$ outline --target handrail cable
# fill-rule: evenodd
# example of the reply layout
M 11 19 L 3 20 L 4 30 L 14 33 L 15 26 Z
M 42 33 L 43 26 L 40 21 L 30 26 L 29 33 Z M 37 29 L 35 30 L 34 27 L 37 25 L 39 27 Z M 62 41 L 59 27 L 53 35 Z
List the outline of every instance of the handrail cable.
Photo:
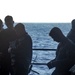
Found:
M 56 49 L 42 49 L 38 48 L 40 49 L 34 49 L 33 47 L 33 50 L 40 51 L 38 50 L 43 51 L 56 51 Z
M 56 51 L 56 49 L 33 49 L 31 50 L 38 51 Z M 46 65 L 46 63 L 36 63 L 38 62 L 34 63 L 35 62 L 31 63 L 32 66 L 35 65 Z M 38 74 L 39 75 L 39 73 L 31 69 L 31 71 L 32 71 Z M 36 55 L 34 62 L 35 61 L 37 57 Z M 31 68 L 32 68 L 33 67 L 31 67 Z
M 38 48 L 40 49 L 34 49 L 32 50 L 39 51 L 56 51 L 56 49 L 42 49 Z M 38 62 L 34 63 L 34 62 L 30 64 L 37 65 L 46 65 L 46 63 L 36 63 Z

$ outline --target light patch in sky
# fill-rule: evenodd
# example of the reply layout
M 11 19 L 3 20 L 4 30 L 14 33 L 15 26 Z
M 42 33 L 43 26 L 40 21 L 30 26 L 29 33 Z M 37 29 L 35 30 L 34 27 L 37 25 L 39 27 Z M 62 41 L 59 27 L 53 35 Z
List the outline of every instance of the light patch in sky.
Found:
M 29 23 L 34 22 L 42 22 L 46 23 L 55 22 L 71 22 L 71 20 L 75 18 L 75 1 L 73 0 L 2 0 L 0 3 L 0 17 L 4 22 L 4 17 L 7 15 L 12 15 L 14 19 L 15 22 L 31 22 Z

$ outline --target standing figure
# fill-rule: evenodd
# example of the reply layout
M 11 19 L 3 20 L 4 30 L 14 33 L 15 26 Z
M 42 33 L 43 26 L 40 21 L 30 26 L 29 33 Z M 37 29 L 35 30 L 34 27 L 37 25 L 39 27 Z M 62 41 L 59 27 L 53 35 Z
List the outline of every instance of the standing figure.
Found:
M 15 27 L 16 32 L 18 37 L 18 45 L 16 49 L 15 56 L 15 61 L 16 71 L 16 75 L 28 75 L 29 67 L 31 63 L 32 57 L 32 40 L 28 33 L 27 33 L 23 24 L 22 23 L 18 23 Z
M 10 72 L 11 74 L 12 75 L 13 75 L 14 72 L 12 68 L 11 61 L 11 54 L 9 50 L 9 48 L 12 44 L 13 49 L 15 45 L 16 36 L 17 38 L 16 33 L 13 26 L 14 23 L 13 18 L 12 16 L 7 15 L 4 20 L 5 20 L 5 23 L 7 27 L 8 28 L 3 30 L 1 36 L 2 34 L 1 38 L 2 40 L 1 41 L 2 45 L 1 49 L 3 53 L 2 56 L 2 75 L 9 75 Z
M 2 75 L 2 55 L 3 53 L 1 47 L 2 49 L 2 41 L 1 43 L 2 39 L 1 38 L 2 34 L 1 36 L 3 29 L 3 23 L 1 19 L 0 20 L 0 75 Z

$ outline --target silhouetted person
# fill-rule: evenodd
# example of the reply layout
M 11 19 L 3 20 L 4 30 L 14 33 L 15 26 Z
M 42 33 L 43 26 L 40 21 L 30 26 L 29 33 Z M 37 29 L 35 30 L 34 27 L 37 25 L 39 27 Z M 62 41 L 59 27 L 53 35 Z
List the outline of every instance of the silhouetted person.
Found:
M 72 28 L 68 34 L 67 37 L 69 39 L 73 42 L 75 43 L 75 19 L 73 19 L 71 23 L 72 27 Z M 56 57 L 58 54 L 60 46 L 61 48 L 61 43 L 59 43 L 58 46 L 58 48 L 56 52 Z M 48 63 L 51 63 L 51 61 L 55 61 L 55 59 L 52 60 Z
M 12 67 L 11 63 L 12 65 L 11 60 L 11 54 L 9 50 L 10 45 L 12 48 L 15 48 L 15 42 L 17 35 L 16 37 L 16 33 L 13 26 L 14 23 L 13 18 L 12 16 L 7 15 L 4 20 L 5 20 L 5 23 L 7 27 L 7 29 L 4 29 L 1 35 L 3 36 L 1 36 L 2 38 L 1 37 L 2 41 L 1 39 L 2 44 L 2 48 L 1 49 L 3 53 L 2 58 L 3 58 L 2 61 L 2 75 L 9 75 L 9 72 L 13 75 L 13 71 Z
M 22 23 L 18 23 L 15 27 L 16 32 L 18 36 L 18 41 L 19 43 L 16 49 L 15 56 L 15 61 L 16 71 L 16 75 L 28 75 L 29 67 L 31 63 L 32 57 L 32 40 L 30 36 L 26 31 L 24 25 Z
M 56 54 L 56 58 L 50 62 L 48 63 L 47 64 L 47 65 L 50 69 L 54 67 L 55 67 L 55 69 L 53 73 L 51 74 L 54 75 L 71 75 L 69 71 L 70 68 L 74 65 L 75 61 L 75 47 L 74 43 L 64 36 L 60 29 L 56 27 L 55 27 L 50 31 L 49 36 L 51 36 L 54 40 L 55 41 L 59 43 L 60 43 L 61 46 L 60 47 L 58 46 Z
M 67 37 L 75 43 L 75 19 L 73 19 L 71 23 L 72 27 L 72 28 L 68 34 Z
M 0 40 L 0 75 L 2 75 L 1 73 L 2 71 L 2 67 L 1 69 L 2 65 L 2 55 L 1 44 L 1 38 Z M 0 20 L 0 38 L 1 36 L 1 35 L 3 28 L 3 23 L 1 19 Z

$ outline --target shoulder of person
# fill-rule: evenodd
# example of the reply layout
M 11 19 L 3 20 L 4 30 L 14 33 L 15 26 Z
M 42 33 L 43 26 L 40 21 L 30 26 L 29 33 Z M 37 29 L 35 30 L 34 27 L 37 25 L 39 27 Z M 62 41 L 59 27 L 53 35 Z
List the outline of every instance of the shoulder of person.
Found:
M 28 39 L 32 40 L 30 35 L 28 33 L 24 34 L 26 35 Z
M 69 43 L 75 46 L 75 43 L 71 40 L 68 38 Z

